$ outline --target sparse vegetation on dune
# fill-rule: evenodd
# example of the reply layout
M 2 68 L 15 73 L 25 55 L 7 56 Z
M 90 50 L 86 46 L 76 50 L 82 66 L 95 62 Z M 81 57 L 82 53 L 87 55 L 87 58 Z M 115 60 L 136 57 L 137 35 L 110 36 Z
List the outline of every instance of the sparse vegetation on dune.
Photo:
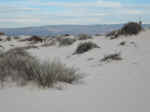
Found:
M 27 45 L 29 46 L 19 47 L 20 48 L 24 50 L 33 49 L 38 49 L 38 46 L 32 45 Z
M 6 35 L 5 34 L 4 32 L 0 32 L 0 36 L 2 35 Z
M 77 40 L 83 40 L 92 39 L 92 36 L 85 34 L 79 34 L 77 38 L 79 39 Z
M 64 34 L 64 36 L 70 36 L 70 34 Z
M 76 40 L 77 39 L 67 38 L 62 38 L 59 42 L 59 46 L 63 46 L 72 45 Z
M 48 40 L 48 39 L 40 46 L 43 47 L 47 47 L 52 46 L 57 44 L 55 43 L 57 43 L 55 39 Z
M 26 41 L 39 42 L 43 42 L 43 39 L 41 37 L 34 35 L 28 38 L 22 39 L 19 41 Z
M 74 54 L 81 54 L 90 50 L 94 48 L 101 48 L 99 46 L 92 42 L 83 42 L 85 43 L 80 43 L 77 48 Z
M 95 34 L 95 36 L 103 36 L 103 34 Z
M 11 41 L 13 39 L 11 37 L 7 37 L 6 40 L 7 41 Z
M 101 59 L 102 62 L 106 62 L 107 60 L 107 62 L 115 60 L 117 61 L 122 60 L 121 53 L 112 53 L 114 54 L 110 54 L 105 56 Z
M 17 40 L 21 37 L 15 36 L 14 39 Z
M 44 62 L 42 63 L 34 57 L 32 56 L 27 52 L 22 49 L 18 48 L 14 49 L 12 49 L 4 53 L 1 53 L 0 56 L 0 80 L 1 84 L 8 81 L 8 79 L 11 79 L 11 81 L 16 83 L 19 85 L 25 85 L 29 83 L 30 82 L 32 82 L 36 84 L 40 87 L 52 87 L 55 83 L 60 82 L 73 83 L 71 82 L 79 80 L 80 76 L 76 71 L 74 68 L 69 68 L 64 65 L 58 61 L 48 62 Z
M 126 35 L 124 36 L 132 35 L 136 35 L 142 31 L 143 29 L 140 21 L 139 23 L 133 22 L 128 22 L 128 23 L 124 25 L 121 29 L 117 30 L 111 32 L 106 35 L 107 37 L 111 37 L 111 39 L 113 39 L 117 38 L 121 35 Z
M 127 43 L 125 41 L 121 41 L 123 42 L 119 42 L 121 43 L 118 45 L 123 46 Z

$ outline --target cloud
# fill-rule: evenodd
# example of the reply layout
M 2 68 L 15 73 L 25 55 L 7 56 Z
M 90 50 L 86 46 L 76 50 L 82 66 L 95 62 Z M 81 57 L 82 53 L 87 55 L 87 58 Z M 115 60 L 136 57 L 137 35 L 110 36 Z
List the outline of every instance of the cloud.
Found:
M 150 18 L 147 16 L 150 15 L 149 9 L 150 11 L 150 4 L 139 4 L 141 5 L 133 4 L 123 4 L 120 2 L 108 1 L 101 0 L 90 2 L 62 2 L 42 2 L 35 0 L 25 0 L 21 1 L 15 2 L 9 4 L 4 3 L 0 4 L 0 25 L 5 27 L 11 25 L 9 24 L 14 22 L 22 25 L 23 26 L 28 25 L 33 26 L 38 25 L 59 24 L 98 24 L 115 23 L 126 22 L 131 20 L 135 20 L 140 17 L 144 20 L 150 23 Z
M 120 2 L 119 2 L 105 1 L 99 0 L 97 3 L 99 4 L 96 4 L 102 7 L 109 7 L 113 8 L 114 6 L 114 8 L 121 7 L 122 6 Z
M 31 23 L 35 23 L 40 22 L 40 19 L 32 18 L 12 18 L 14 19 L 8 18 L 2 18 L 4 19 L 0 19 L 0 22 L 9 22 L 22 23 L 27 23 L 25 22 Z
M 120 11 L 120 13 L 128 15 L 139 15 L 143 13 L 142 11 L 134 9 L 128 10 L 127 9 L 125 10 Z
M 82 8 L 89 7 L 108 7 L 112 8 L 116 7 L 114 8 L 121 7 L 121 3 L 119 2 L 106 1 L 98 0 L 100 1 L 90 2 L 44 2 L 46 3 L 42 2 L 37 2 L 35 3 L 41 6 L 51 6 L 66 7 L 81 7 L 79 8 L 84 7 Z

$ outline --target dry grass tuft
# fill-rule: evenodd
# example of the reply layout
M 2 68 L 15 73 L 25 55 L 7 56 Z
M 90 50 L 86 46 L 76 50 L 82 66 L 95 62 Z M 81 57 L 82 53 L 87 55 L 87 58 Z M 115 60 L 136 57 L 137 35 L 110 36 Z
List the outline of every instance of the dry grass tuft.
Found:
M 78 39 L 79 40 L 83 40 L 92 39 L 92 36 L 85 34 L 79 34 Z
M 8 81 L 8 79 L 14 82 L 20 86 L 28 84 L 30 82 L 32 82 L 36 84 L 40 87 L 53 87 L 54 84 L 58 82 L 73 83 L 73 82 L 78 80 L 81 78 L 80 76 L 74 68 L 69 68 L 67 67 L 59 61 L 47 62 L 49 61 L 45 62 L 42 63 L 34 57 L 33 57 L 27 52 L 22 49 L 18 48 L 16 48 L 0 54 L 0 80 L 1 84 Z
M 70 38 L 62 38 L 59 42 L 59 46 L 66 46 L 71 45 L 77 40 Z
M 99 46 L 92 42 L 83 42 L 85 43 L 80 43 L 77 48 L 74 54 L 81 54 L 86 52 L 94 48 L 101 48 Z
M 102 62 L 106 62 L 107 60 L 107 62 L 115 60 L 116 61 L 122 60 L 121 55 L 120 53 L 113 53 L 115 54 L 110 54 L 106 56 L 103 56 L 105 57 L 101 59 Z

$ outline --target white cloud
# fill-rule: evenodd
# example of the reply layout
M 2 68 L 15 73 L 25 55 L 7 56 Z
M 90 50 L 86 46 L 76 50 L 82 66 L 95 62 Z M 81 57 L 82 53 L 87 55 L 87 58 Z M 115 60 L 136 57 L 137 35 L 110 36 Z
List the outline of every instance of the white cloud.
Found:
M 139 15 L 143 13 L 143 12 L 139 10 L 133 9 L 129 10 L 128 9 L 120 11 L 122 14 L 133 15 Z
M 117 2 L 107 1 L 100 0 L 97 2 L 99 6 L 104 7 L 113 7 L 111 8 L 115 7 L 113 8 L 121 7 L 122 6 L 120 2 Z
M 32 23 L 36 23 L 42 21 L 40 19 L 32 18 L 12 18 L 14 19 L 8 18 L 2 18 L 4 19 L 0 19 L 0 22 L 9 22 L 22 23 L 27 23 L 25 22 Z
M 38 2 L 34 3 L 42 6 L 52 6 L 67 7 L 83 7 L 81 8 L 90 7 L 107 7 L 114 8 L 112 7 L 118 8 L 116 7 L 121 7 L 121 3 L 119 2 L 106 1 L 98 0 L 100 1 L 92 2 L 45 2 L 47 3 L 42 2 Z
M 149 9 L 150 11 L 150 4 L 141 4 L 140 6 L 136 4 L 123 4 L 120 2 L 108 1 L 101 0 L 90 2 L 37 2 L 37 0 L 28 0 L 28 2 L 22 1 L 17 2 L 19 3 L 9 4 L 0 4 L 0 18 L 1 16 L 0 23 L 1 21 L 0 25 L 2 24 L 4 27 L 4 22 L 8 25 L 13 22 L 24 25 L 28 25 L 32 26 L 36 25 L 57 24 L 89 24 L 118 23 L 122 20 L 126 22 L 132 19 L 135 20 L 135 18 L 141 17 L 145 20 L 150 22 L 148 16 L 149 15 L 150 15 Z M 51 6 L 54 7 L 60 7 L 55 9 L 57 10 L 51 10 Z

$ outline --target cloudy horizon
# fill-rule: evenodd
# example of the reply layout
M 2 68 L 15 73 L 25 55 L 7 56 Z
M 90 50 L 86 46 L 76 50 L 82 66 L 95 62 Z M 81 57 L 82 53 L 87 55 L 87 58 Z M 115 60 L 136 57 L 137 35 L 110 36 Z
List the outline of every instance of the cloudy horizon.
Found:
M 85 0 L 53 0 L 21 0 L 23 1 L 15 0 L 2 0 L 0 6 L 0 27 L 6 28 L 19 27 L 37 26 L 48 25 L 72 24 L 74 25 L 79 24 L 83 25 L 102 24 L 115 24 L 124 23 L 130 21 L 139 21 L 140 19 L 145 23 L 150 23 L 150 16 L 149 18 L 150 12 L 149 13 L 150 7 L 150 1 L 146 0 L 141 1 L 139 0 L 131 0 L 133 1 L 125 0 L 127 1 L 119 0 Z

